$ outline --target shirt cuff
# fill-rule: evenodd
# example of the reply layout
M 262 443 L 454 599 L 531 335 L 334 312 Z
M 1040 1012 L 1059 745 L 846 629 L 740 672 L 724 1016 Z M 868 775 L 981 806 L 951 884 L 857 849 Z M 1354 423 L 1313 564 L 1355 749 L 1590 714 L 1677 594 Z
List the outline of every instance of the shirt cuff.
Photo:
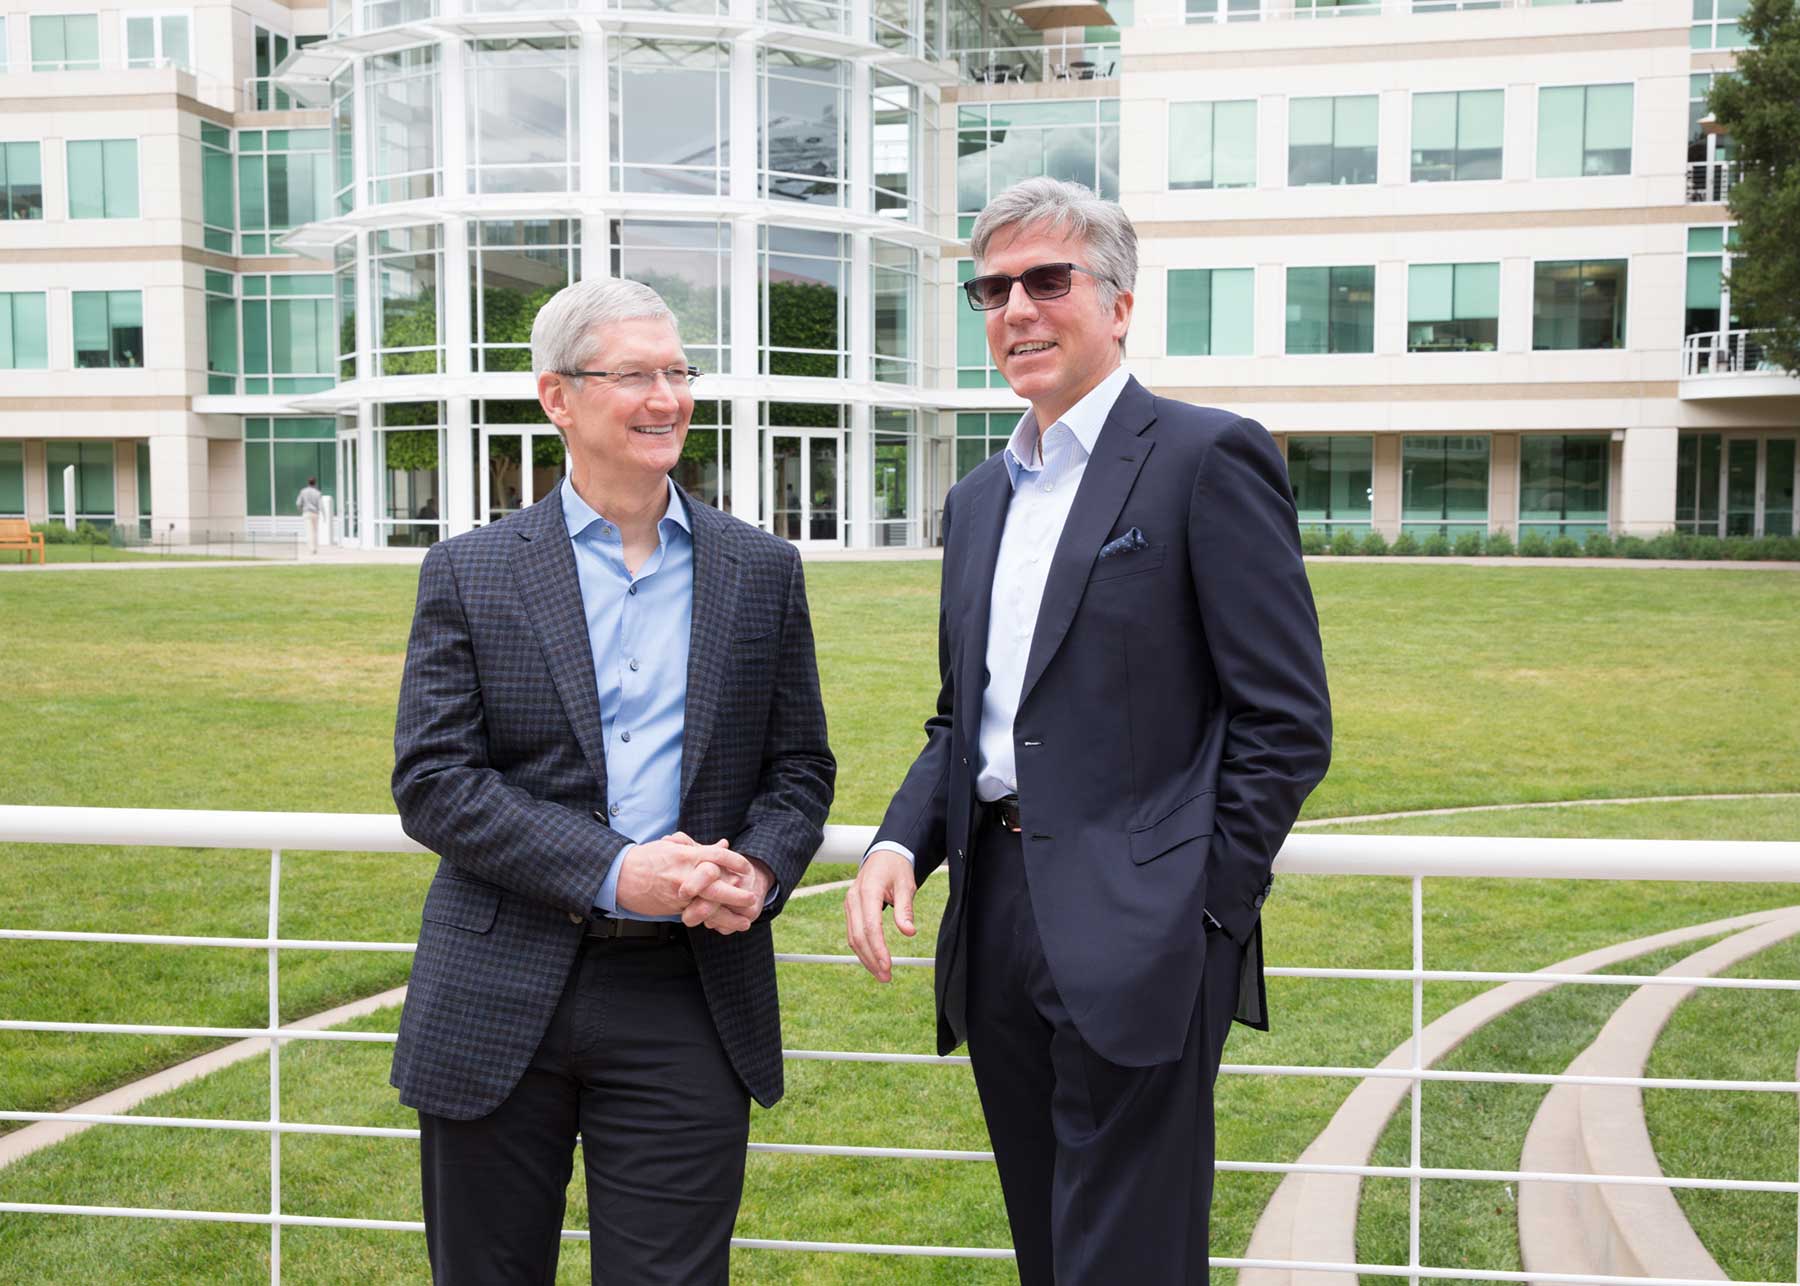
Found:
M 895 852 L 904 857 L 910 865 L 916 866 L 916 859 L 914 854 L 910 849 L 903 845 L 893 841 L 878 838 L 865 853 L 859 864 L 859 869 L 862 862 L 866 862 L 873 853 L 883 849 Z
M 609 915 L 617 915 L 617 885 L 625 859 L 637 845 L 627 845 L 619 851 L 610 867 L 594 900 L 594 905 L 596 909 Z

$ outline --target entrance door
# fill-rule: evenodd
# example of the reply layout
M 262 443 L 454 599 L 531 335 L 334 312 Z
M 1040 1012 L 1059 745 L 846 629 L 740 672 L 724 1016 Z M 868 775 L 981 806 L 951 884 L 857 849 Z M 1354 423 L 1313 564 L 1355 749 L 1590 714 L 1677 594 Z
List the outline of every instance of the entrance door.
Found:
M 480 469 L 477 517 L 479 523 L 495 521 L 532 504 L 549 493 L 566 471 L 566 452 L 561 439 L 554 429 L 528 430 L 484 427 L 481 431 Z
M 842 440 L 840 431 L 812 433 L 767 431 L 764 449 L 764 511 L 771 516 L 772 532 L 803 547 L 842 547 L 844 496 L 841 464 Z
M 331 539 L 334 544 L 355 546 L 360 543 L 358 449 L 355 429 L 338 431 L 336 442 L 337 507 L 333 514 Z
M 1752 438 L 1729 438 L 1726 443 L 1726 457 L 1724 473 L 1725 503 L 1723 507 L 1726 537 L 1758 535 L 1759 463 L 1759 440 Z

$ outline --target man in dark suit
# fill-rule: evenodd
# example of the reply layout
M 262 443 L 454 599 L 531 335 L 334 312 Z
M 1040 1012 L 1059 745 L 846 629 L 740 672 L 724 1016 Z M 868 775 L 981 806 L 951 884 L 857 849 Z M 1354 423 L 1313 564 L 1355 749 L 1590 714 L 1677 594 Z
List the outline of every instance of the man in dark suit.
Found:
M 1076 185 L 1036 178 L 1001 193 L 976 221 L 969 303 L 985 313 L 990 353 L 1011 387 L 1031 403 L 1005 451 L 974 469 L 947 496 L 939 631 L 942 686 L 925 744 L 893 800 L 845 904 L 849 943 L 877 979 L 891 977 L 883 910 L 910 936 L 915 881 L 946 865 L 950 890 L 937 948 L 936 990 L 940 1054 L 967 1039 L 1024 1283 L 1204 1283 L 1213 1165 L 1212 1087 L 1232 1016 L 1264 1027 L 1259 918 L 1275 854 L 1329 759 L 1329 705 L 1319 637 L 1282 456 L 1262 426 L 1231 413 L 1156 398 L 1121 366 L 1136 270 L 1136 236 L 1121 209 Z
M 420 1117 L 427 1247 L 438 1283 L 547 1283 L 553 1280 L 576 1133 L 582 1136 L 595 1281 L 723 1284 L 744 1171 L 750 1095 L 768 1107 L 782 1095 L 782 1055 L 770 924 L 821 841 L 834 782 L 800 562 L 793 546 L 697 502 L 671 481 L 693 409 L 689 368 L 669 309 L 647 286 L 612 279 L 570 286 L 541 309 L 531 338 L 541 404 L 568 444 L 569 477 L 532 508 L 434 547 L 424 560 L 398 710 L 393 787 L 405 830 L 443 858 L 428 894 L 391 1079 Z

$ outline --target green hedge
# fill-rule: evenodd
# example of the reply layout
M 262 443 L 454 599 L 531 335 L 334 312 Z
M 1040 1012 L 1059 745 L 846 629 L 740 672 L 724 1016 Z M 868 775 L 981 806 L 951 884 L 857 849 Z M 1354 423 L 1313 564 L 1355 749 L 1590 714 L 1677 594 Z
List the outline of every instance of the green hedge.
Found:
M 1571 557 L 1715 561 L 1800 561 L 1800 536 L 1731 537 L 1724 538 L 1667 532 L 1652 538 L 1594 533 L 1582 540 L 1566 535 L 1550 538 L 1539 532 L 1528 533 L 1516 543 L 1505 531 L 1484 535 L 1468 530 L 1451 539 L 1438 532 L 1422 540 L 1406 531 L 1390 542 L 1374 530 L 1361 537 L 1341 529 L 1334 537 L 1313 526 L 1300 532 L 1301 551 L 1308 555 L 1410 556 Z

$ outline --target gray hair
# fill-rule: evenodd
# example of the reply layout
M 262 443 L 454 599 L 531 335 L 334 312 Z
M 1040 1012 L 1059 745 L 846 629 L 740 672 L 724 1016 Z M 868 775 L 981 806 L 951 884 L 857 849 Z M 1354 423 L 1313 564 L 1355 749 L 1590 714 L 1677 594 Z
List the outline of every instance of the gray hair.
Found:
M 592 357 L 596 340 L 595 331 L 622 321 L 647 318 L 663 320 L 678 330 L 676 317 L 658 293 L 647 285 L 621 277 L 579 281 L 557 292 L 537 313 L 531 332 L 532 374 L 582 369 Z
M 996 233 L 1006 228 L 1036 227 L 1059 230 L 1082 241 L 1087 249 L 1088 266 L 1099 278 L 1102 303 L 1110 308 L 1118 293 L 1134 291 L 1137 268 L 1137 234 L 1119 203 L 1100 198 L 1085 185 L 1046 176 L 1020 181 L 993 198 L 981 212 L 972 230 L 971 247 L 975 263 L 980 266 Z

